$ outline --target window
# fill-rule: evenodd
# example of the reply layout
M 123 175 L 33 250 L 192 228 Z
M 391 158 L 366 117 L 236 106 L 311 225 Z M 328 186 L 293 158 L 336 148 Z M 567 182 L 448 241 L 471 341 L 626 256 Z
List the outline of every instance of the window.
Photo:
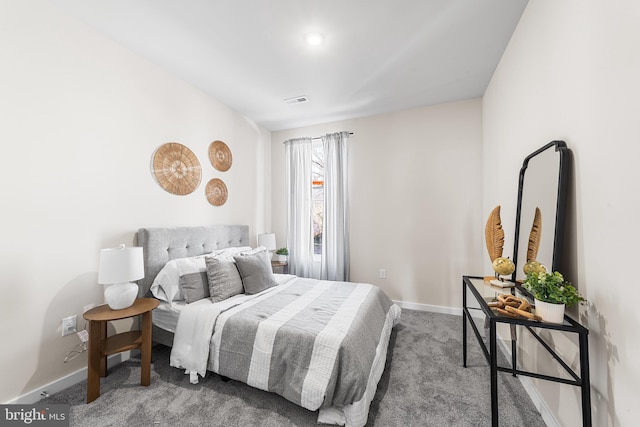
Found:
M 312 146 L 312 192 L 313 214 L 313 236 L 314 254 L 318 255 L 322 255 L 323 225 L 323 221 L 324 215 L 323 211 L 324 203 L 324 174 L 325 170 L 324 153 L 322 140 L 318 139 L 313 141 Z
M 349 281 L 349 238 L 348 187 L 348 150 L 349 132 L 343 131 L 324 135 L 320 138 L 303 137 L 285 141 L 287 175 L 288 231 L 288 241 L 290 256 L 289 271 L 301 277 L 315 277 L 323 279 L 339 281 Z

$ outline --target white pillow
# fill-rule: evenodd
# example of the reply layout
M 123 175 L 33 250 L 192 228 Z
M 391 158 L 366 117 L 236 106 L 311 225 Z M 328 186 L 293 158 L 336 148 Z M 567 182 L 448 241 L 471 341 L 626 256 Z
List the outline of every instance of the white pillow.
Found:
M 219 259 L 233 261 L 233 256 L 242 253 L 253 250 L 248 246 L 232 247 L 214 251 L 209 254 L 205 254 L 193 257 L 175 259 L 168 262 L 157 275 L 152 284 L 150 290 L 155 297 L 161 300 L 169 302 L 184 300 L 184 295 L 181 284 L 181 277 L 188 274 L 205 272 L 206 278 L 206 264 L 205 257 L 211 255 Z
M 254 249 L 249 248 L 248 250 L 245 250 L 238 253 L 238 254 L 243 255 L 251 256 L 262 252 L 267 252 L 268 254 L 268 250 L 267 248 L 263 246 L 259 246 Z
M 179 286 L 173 284 L 179 284 L 179 275 L 176 263 L 172 261 L 169 261 L 156 276 L 150 288 L 153 295 L 158 299 L 169 302 L 183 299 L 182 294 L 178 295 L 179 290 Z
M 150 289 L 153 295 L 158 299 L 170 302 L 175 301 L 180 301 L 184 299 L 182 288 L 180 285 L 180 278 L 186 271 L 193 272 L 198 272 L 201 263 L 204 268 L 203 271 L 206 271 L 206 264 L 203 256 L 188 258 L 181 258 L 172 260 L 167 263 L 158 274 L 154 280 Z
M 239 247 L 231 247 L 213 251 L 210 255 L 222 261 L 227 261 L 234 262 L 233 257 L 235 255 L 243 253 L 248 253 L 254 250 L 249 246 L 241 246 Z

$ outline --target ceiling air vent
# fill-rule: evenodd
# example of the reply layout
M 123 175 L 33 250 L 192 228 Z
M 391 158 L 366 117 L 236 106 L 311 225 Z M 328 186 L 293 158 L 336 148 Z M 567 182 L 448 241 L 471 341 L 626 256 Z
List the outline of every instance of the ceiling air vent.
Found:
M 303 96 L 299 96 L 291 98 L 286 99 L 283 101 L 287 104 L 297 104 L 310 102 L 310 99 L 305 95 L 301 95 Z

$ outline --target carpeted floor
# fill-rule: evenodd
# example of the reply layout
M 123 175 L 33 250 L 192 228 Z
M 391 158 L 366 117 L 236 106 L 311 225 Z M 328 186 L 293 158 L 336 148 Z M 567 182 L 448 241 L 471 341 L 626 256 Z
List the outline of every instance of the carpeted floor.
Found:
M 158 345 L 154 347 L 150 387 L 139 386 L 140 370 L 139 360 L 132 359 L 111 369 L 101 383 L 101 397 L 86 405 L 86 380 L 48 398 L 42 403 L 67 403 L 71 405 L 70 414 L 71 426 L 256 426 L 273 427 L 296 426 L 317 426 L 317 413 L 301 408 L 274 394 L 261 391 L 235 381 L 223 382 L 218 375 L 210 373 L 196 385 L 192 385 L 183 371 L 169 366 L 170 348 Z M 386 367 L 370 410 L 368 426 L 474 426 L 490 426 L 489 368 L 474 337 L 469 335 L 468 368 L 462 368 L 461 317 L 442 314 L 414 311 L 404 309 L 401 321 L 393 330 Z M 499 373 L 500 426 L 536 427 L 545 425 L 517 378 L 505 373 Z M 503 367 L 508 363 L 501 357 Z

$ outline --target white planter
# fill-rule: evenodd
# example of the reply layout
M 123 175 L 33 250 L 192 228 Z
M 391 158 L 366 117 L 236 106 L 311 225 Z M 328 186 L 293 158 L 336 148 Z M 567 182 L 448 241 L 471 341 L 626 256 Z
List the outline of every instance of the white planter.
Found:
M 277 260 L 280 262 L 286 262 L 287 260 L 287 255 L 275 255 L 277 256 Z
M 542 321 L 549 323 L 554 323 L 559 324 L 563 323 L 564 318 L 565 306 L 564 304 L 557 304 L 540 301 L 535 298 L 535 306 L 536 314 L 542 318 Z

